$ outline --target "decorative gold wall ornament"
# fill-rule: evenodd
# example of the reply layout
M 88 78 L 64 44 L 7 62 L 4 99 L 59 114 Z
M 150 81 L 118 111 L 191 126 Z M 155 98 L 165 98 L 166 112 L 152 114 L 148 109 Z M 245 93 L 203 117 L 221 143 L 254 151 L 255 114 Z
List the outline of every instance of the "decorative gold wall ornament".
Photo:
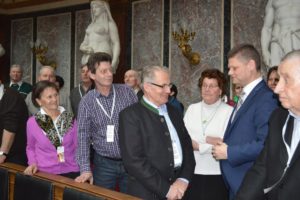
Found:
M 193 40 L 195 36 L 196 33 L 194 31 L 190 31 L 190 33 L 187 29 L 183 28 L 180 28 L 179 32 L 178 32 L 175 30 L 172 31 L 172 35 L 174 40 L 178 42 L 178 46 L 181 50 L 183 55 L 189 60 L 190 64 L 195 65 L 199 64 L 200 62 L 200 54 L 196 52 L 192 52 L 192 49 L 188 42 Z
M 46 54 L 48 51 L 48 45 L 46 41 L 41 41 L 38 39 L 37 38 L 36 42 L 30 42 L 30 45 L 32 52 L 36 57 L 36 58 L 40 63 L 40 64 L 44 66 L 47 65 L 53 67 L 56 71 L 57 65 L 55 61 L 49 61 L 47 57 L 46 58 Z

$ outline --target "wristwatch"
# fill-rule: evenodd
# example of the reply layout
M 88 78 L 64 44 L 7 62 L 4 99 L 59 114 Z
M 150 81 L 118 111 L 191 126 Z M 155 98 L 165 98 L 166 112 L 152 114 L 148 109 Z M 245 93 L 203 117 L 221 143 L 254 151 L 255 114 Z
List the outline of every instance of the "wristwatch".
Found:
M 5 156 L 6 156 L 7 158 L 8 154 L 3 152 L 4 151 L 0 151 L 0 156 L 4 155 Z

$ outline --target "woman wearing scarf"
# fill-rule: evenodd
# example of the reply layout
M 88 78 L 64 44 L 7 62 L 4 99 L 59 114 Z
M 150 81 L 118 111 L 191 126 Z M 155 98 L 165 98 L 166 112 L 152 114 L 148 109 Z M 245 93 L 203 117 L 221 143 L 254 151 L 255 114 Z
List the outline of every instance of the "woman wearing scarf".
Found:
M 27 124 L 27 143 L 26 152 L 29 166 L 25 169 L 24 173 L 28 175 L 32 175 L 38 171 L 40 171 L 65 176 L 73 179 L 79 175 L 79 168 L 75 160 L 75 154 L 77 146 L 77 123 L 74 119 L 73 114 L 66 112 L 64 108 L 59 106 L 59 90 L 55 84 L 48 81 L 40 81 L 35 86 L 32 93 L 32 100 L 35 105 L 40 107 L 40 111 L 28 119 Z

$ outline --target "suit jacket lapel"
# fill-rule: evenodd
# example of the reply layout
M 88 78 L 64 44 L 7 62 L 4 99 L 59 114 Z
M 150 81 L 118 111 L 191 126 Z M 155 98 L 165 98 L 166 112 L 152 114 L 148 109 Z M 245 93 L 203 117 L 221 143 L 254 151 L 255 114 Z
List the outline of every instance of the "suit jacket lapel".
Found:
M 291 161 L 290 166 L 292 166 L 296 160 L 300 158 L 300 147 L 299 142 L 295 151 Z
M 254 101 L 253 99 L 254 99 L 257 93 L 265 83 L 263 79 L 262 81 L 257 84 L 250 93 L 247 97 L 246 99 L 236 114 L 235 118 L 233 120 L 232 124 L 234 124 L 239 118 L 241 114 L 246 112 L 247 110 L 251 105 Z
M 247 97 L 245 101 L 240 108 L 236 114 L 232 122 L 232 119 L 231 121 L 234 110 L 232 113 L 226 129 L 224 138 L 226 139 L 229 135 L 231 131 L 231 130 L 239 119 L 243 112 L 244 114 L 253 102 L 253 97 L 254 99 L 257 93 L 265 84 L 264 80 L 262 80 L 256 85 Z

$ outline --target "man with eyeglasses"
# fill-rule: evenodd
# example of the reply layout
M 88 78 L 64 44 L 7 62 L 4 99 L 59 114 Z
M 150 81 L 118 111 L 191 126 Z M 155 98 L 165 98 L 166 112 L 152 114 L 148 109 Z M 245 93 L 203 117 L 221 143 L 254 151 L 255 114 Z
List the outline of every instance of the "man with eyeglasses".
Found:
M 181 199 L 184 195 L 193 174 L 195 165 L 191 140 L 188 134 L 181 116 L 178 110 L 167 103 L 172 85 L 170 82 L 170 76 L 167 68 L 158 66 L 148 66 L 143 69 L 142 80 L 142 86 L 144 95 L 140 102 L 136 103 L 125 109 L 120 113 L 119 126 L 120 147 L 124 164 L 129 174 L 128 193 L 143 199 Z

